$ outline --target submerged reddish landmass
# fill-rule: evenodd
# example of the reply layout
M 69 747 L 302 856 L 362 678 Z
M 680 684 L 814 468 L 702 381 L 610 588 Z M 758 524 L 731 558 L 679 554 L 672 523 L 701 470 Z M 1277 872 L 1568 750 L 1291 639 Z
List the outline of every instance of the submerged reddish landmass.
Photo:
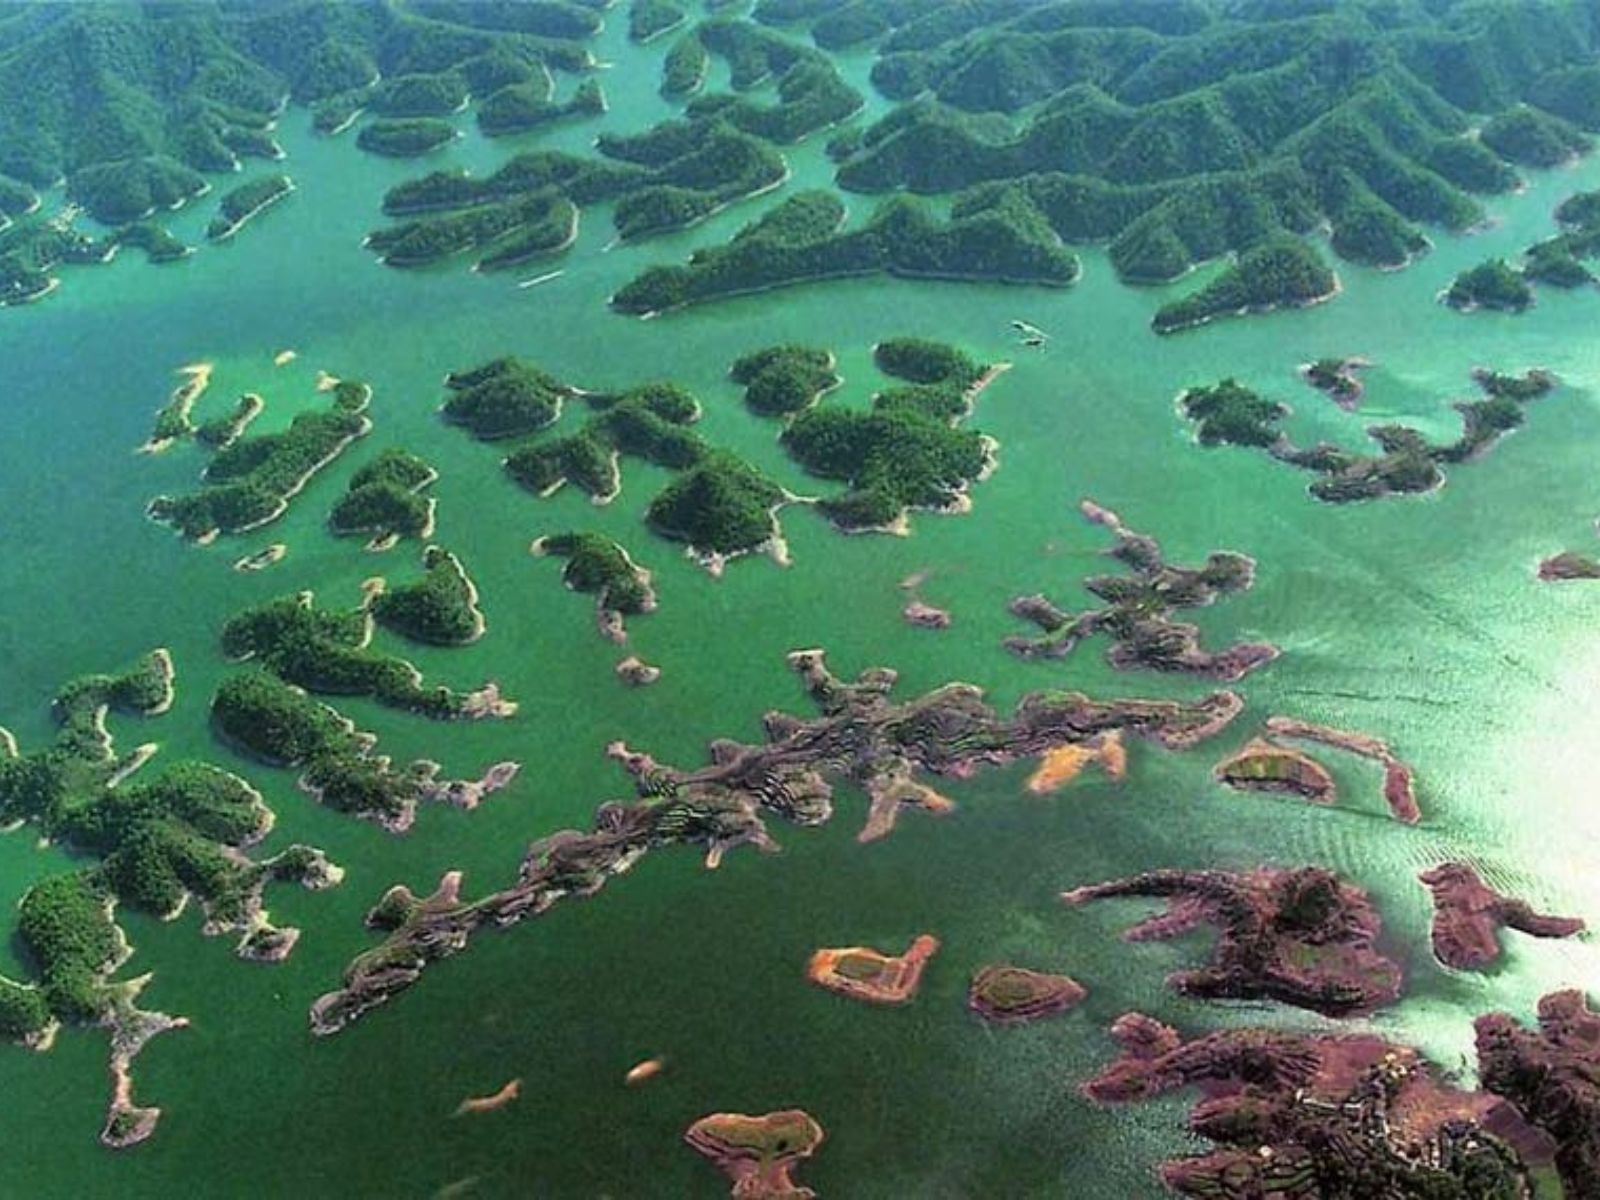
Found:
M 1237 789 L 1294 794 L 1314 803 L 1331 804 L 1336 800 L 1336 788 L 1333 778 L 1321 764 L 1303 753 L 1281 746 L 1262 738 L 1254 738 L 1238 753 L 1217 764 L 1212 773 L 1220 782 Z
M 825 948 L 815 951 L 808 964 L 806 974 L 813 983 L 850 998 L 877 1004 L 902 1004 L 911 1001 L 919 986 L 925 963 L 939 948 L 938 938 L 925 934 L 915 938 L 903 955 L 891 956 L 867 947 Z
M 713 1114 L 696 1120 L 685 1133 L 685 1142 L 710 1160 L 733 1182 L 731 1194 L 737 1200 L 811 1200 L 816 1192 L 795 1183 L 791 1175 L 801 1161 L 812 1156 L 825 1137 L 822 1127 L 806 1112 L 796 1109 L 755 1116 L 732 1113 Z
M 1268 734 L 1277 738 L 1305 740 L 1327 745 L 1376 762 L 1383 766 L 1385 773 L 1383 789 L 1385 800 L 1394 818 L 1408 824 L 1417 824 L 1422 816 L 1415 797 L 1413 772 L 1409 765 L 1402 761 L 1382 739 L 1365 734 L 1337 729 L 1284 716 L 1271 716 L 1264 722 Z
M 1004 1023 L 1024 1022 L 1066 1011 L 1077 1005 L 1087 994 L 1084 988 L 1069 976 L 1039 972 L 1007 964 L 994 964 L 981 968 L 971 981 L 968 1002 L 971 1009 L 989 1020 Z
M 1525 1166 L 1548 1152 L 1548 1145 L 1507 1103 L 1481 1092 L 1465 1092 L 1440 1081 L 1415 1051 L 1374 1036 L 1323 1036 L 1257 1028 L 1223 1030 L 1186 1041 L 1176 1030 L 1140 1013 L 1129 1013 L 1111 1027 L 1123 1055 L 1082 1087 L 1085 1097 L 1104 1103 L 1133 1103 L 1192 1086 L 1202 1093 L 1188 1120 L 1191 1131 L 1215 1144 L 1211 1152 L 1166 1163 L 1161 1179 L 1176 1194 L 1211 1200 L 1312 1200 L 1339 1197 L 1351 1200 L 1532 1199 Z
M 1112 641 L 1106 659 L 1119 670 L 1140 667 L 1193 674 L 1220 681 L 1235 681 L 1278 656 L 1278 648 L 1265 643 L 1240 643 L 1216 653 L 1202 649 L 1198 627 L 1172 619 L 1174 611 L 1207 606 L 1224 596 L 1247 590 L 1253 585 L 1255 564 L 1249 557 L 1229 551 L 1212 552 L 1201 568 L 1174 566 L 1167 562 L 1156 539 L 1129 529 L 1116 513 L 1086 499 L 1079 506 L 1086 520 L 1109 529 L 1117 540 L 1107 554 L 1127 568 L 1129 574 L 1091 576 L 1083 581 L 1084 588 L 1103 602 L 1103 607 L 1072 614 L 1059 609 L 1043 595 L 1018 596 L 1010 604 L 1011 613 L 1040 627 L 1045 636 L 1036 638 L 1007 638 L 1006 647 L 1024 657 L 1062 657 L 1072 652 L 1083 639 L 1102 632 Z
M 1124 936 L 1132 942 L 1170 938 L 1207 924 L 1219 931 L 1209 966 L 1172 975 L 1168 981 L 1182 993 L 1202 998 L 1271 999 L 1336 1017 L 1365 1012 L 1399 997 L 1401 968 L 1373 947 L 1382 922 L 1366 893 L 1323 868 L 1288 869 L 1261 868 L 1247 872 L 1159 870 L 1063 893 L 1063 900 L 1071 905 L 1108 897 L 1152 897 L 1166 900 L 1166 911 L 1132 926 Z
M 801 677 L 820 715 L 808 719 L 776 711 L 764 717 L 766 740 L 756 746 L 723 739 L 712 743 L 708 764 L 694 769 L 672 768 L 616 742 L 607 751 L 632 775 L 638 800 L 602 803 L 588 831 L 564 830 L 531 844 L 514 883 L 476 900 L 463 900 L 453 888 L 421 902 L 405 889 L 392 889 L 368 917 L 386 940 L 349 963 L 341 986 L 316 1000 L 310 1015 L 314 1033 L 331 1034 L 413 984 L 430 964 L 461 950 L 482 927 L 504 927 L 543 913 L 566 897 L 593 895 L 652 849 L 672 845 L 703 846 L 709 866 L 738 845 L 777 849 L 765 820 L 772 816 L 802 827 L 821 824 L 832 818 L 834 779 L 866 789 L 873 809 L 864 835 L 881 836 L 905 805 L 936 806 L 945 799 L 915 777 L 921 774 L 961 779 L 985 767 L 1041 757 L 1060 747 L 1087 742 L 1103 748 L 1110 734 L 1146 739 L 1168 749 L 1183 750 L 1219 732 L 1237 716 L 1243 702 L 1232 692 L 1217 692 L 1197 702 L 1126 700 L 1097 702 L 1079 693 L 1054 691 L 1029 694 L 1010 715 L 997 714 L 977 687 L 955 682 L 900 703 L 890 699 L 897 673 L 881 668 L 864 671 L 851 683 L 831 674 L 820 650 L 789 655 L 790 665 Z
M 1505 896 L 1486 886 L 1472 866 L 1458 862 L 1447 862 L 1422 873 L 1419 878 L 1431 891 L 1434 907 L 1432 942 L 1434 953 L 1443 964 L 1461 970 L 1478 970 L 1495 962 L 1502 955 L 1498 931 L 1502 925 L 1540 938 L 1563 938 L 1577 935 L 1587 927 L 1582 919 L 1540 914 L 1524 901 Z
M 1505 1013 L 1479 1018 L 1475 1027 L 1481 1077 L 1486 1088 L 1509 1101 L 1530 1122 L 1555 1142 L 1554 1161 L 1569 1200 L 1600 1196 L 1600 1015 L 1591 1009 L 1582 991 L 1569 990 L 1546 995 L 1539 1004 L 1537 1030 L 1527 1030 Z

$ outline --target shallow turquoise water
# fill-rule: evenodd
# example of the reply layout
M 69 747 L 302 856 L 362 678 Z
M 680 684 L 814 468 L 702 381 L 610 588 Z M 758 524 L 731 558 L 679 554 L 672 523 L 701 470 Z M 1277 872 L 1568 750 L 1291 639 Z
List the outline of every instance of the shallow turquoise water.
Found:
M 643 323 L 609 315 L 602 301 L 641 266 L 723 237 L 775 198 L 735 207 L 695 231 L 611 250 L 608 214 L 592 210 L 561 278 L 528 290 L 452 267 L 410 274 L 378 268 L 359 244 L 386 186 L 419 170 L 311 137 L 298 110 L 283 130 L 298 191 L 230 244 L 162 270 L 131 262 L 73 271 L 48 303 L 0 316 L 11 436 L 0 442 L 8 514 L 0 524 L 0 719 L 29 747 L 48 735 L 47 698 L 62 680 L 168 644 L 178 660 L 180 703 L 167 719 L 117 724 L 125 745 L 160 739 L 164 756 L 205 755 L 256 781 L 280 816 L 271 845 L 311 840 L 349 869 L 333 893 L 271 893 L 274 918 L 307 930 L 288 964 L 245 965 L 191 913 L 170 925 L 126 915 L 152 1005 L 193 1019 L 138 1060 L 139 1097 L 165 1111 L 156 1138 L 121 1156 L 94 1143 L 105 1106 L 103 1035 L 68 1033 L 48 1055 L 0 1052 L 0 1194 L 425 1195 L 467 1178 L 481 1196 L 721 1196 L 723 1182 L 677 1139 L 705 1111 L 807 1107 L 829 1133 L 803 1177 L 825 1196 L 1159 1196 L 1152 1165 L 1184 1147 L 1181 1100 L 1101 1112 L 1074 1090 L 1112 1051 L 1104 1026 L 1133 1007 L 1185 1025 L 1303 1019 L 1271 1006 L 1201 1006 L 1170 995 L 1162 976 L 1204 951 L 1204 940 L 1129 948 L 1114 937 L 1136 906 L 1059 907 L 1059 889 L 1154 866 L 1328 863 L 1373 889 L 1410 971 L 1407 999 L 1373 1023 L 1459 1066 L 1474 1014 L 1498 1006 L 1526 1013 L 1542 990 L 1600 978 L 1594 942 L 1538 943 L 1511 934 L 1505 966 L 1481 978 L 1441 972 L 1426 954 L 1427 901 L 1414 873 L 1447 855 L 1472 855 L 1492 880 L 1557 910 L 1600 918 L 1595 777 L 1598 590 L 1537 585 L 1536 558 L 1593 536 L 1600 297 L 1544 290 L 1528 316 L 1456 315 L 1431 301 L 1459 268 L 1544 236 L 1557 200 L 1600 183 L 1600 163 L 1538 176 L 1527 193 L 1491 203 L 1498 225 L 1391 275 L 1341 265 L 1345 295 L 1316 309 L 1228 323 L 1163 341 L 1147 331 L 1149 315 L 1178 289 L 1122 288 L 1097 249 L 1069 292 L 860 279 L 752 297 Z M 805 707 L 782 654 L 822 644 L 839 672 L 892 664 L 907 696 L 955 677 L 984 684 L 1002 705 L 1034 687 L 1068 685 L 1099 695 L 1201 695 L 1195 682 L 1111 672 L 1092 643 L 1065 662 L 1024 664 L 1003 652 L 1009 595 L 1041 589 L 1072 605 L 1106 540 L 1073 511 L 1084 495 L 1115 508 L 1184 562 L 1226 546 L 1259 559 L 1257 588 L 1199 617 L 1209 645 L 1265 637 L 1286 654 L 1242 685 L 1250 710 L 1221 741 L 1182 757 L 1139 746 L 1121 787 L 1086 778 L 1049 800 L 1022 794 L 1023 766 L 950 788 L 961 808 L 941 821 L 911 815 L 887 842 L 857 846 L 858 796 L 822 831 L 776 830 L 784 855 L 735 854 L 712 875 L 687 850 L 657 853 L 597 898 L 478 942 L 399 999 L 331 1040 L 310 1039 L 305 1010 L 368 940 L 359 917 L 390 882 L 424 888 L 453 866 L 477 889 L 506 882 L 530 838 L 577 823 L 627 784 L 600 751 L 613 736 L 685 765 L 715 736 L 757 737 L 763 709 Z M 591 387 L 672 377 L 703 398 L 703 430 L 801 491 L 811 490 L 723 376 L 737 354 L 784 339 L 834 346 L 855 402 L 873 388 L 870 344 L 902 332 L 940 337 L 1017 366 L 983 396 L 976 424 L 1001 440 L 1001 467 L 964 518 L 916 517 L 911 537 L 840 537 L 803 507 L 783 514 L 795 565 L 741 561 L 712 581 L 640 522 L 665 473 L 626 461 L 622 498 L 601 510 L 569 491 L 542 502 L 510 485 L 489 448 L 437 423 L 441 374 L 510 351 Z M 430 675 L 463 686 L 494 676 L 524 707 L 513 723 L 444 728 L 355 703 L 346 706 L 396 757 L 434 756 L 462 775 L 505 756 L 528 764 L 519 782 L 473 814 L 427 809 L 403 840 L 314 807 L 279 773 L 238 760 L 210 739 L 204 705 L 226 668 L 214 643 L 220 621 L 253 600 L 307 587 L 338 604 L 372 573 L 409 574 L 409 549 L 376 559 L 319 527 L 351 471 L 387 444 L 418 449 L 441 469 L 439 538 L 460 553 L 482 589 L 491 634 L 472 648 L 411 654 Z M 199 452 L 133 455 L 183 362 L 216 361 L 212 405 L 259 388 L 270 429 L 309 403 L 318 367 L 372 381 L 376 428 L 268 531 L 200 549 L 142 518 L 146 499 L 193 479 Z M 1333 509 L 1304 495 L 1305 477 L 1242 451 L 1198 449 L 1172 410 L 1181 387 L 1232 373 L 1293 403 L 1295 433 L 1359 441 L 1364 424 L 1397 417 L 1445 433 L 1478 365 L 1555 368 L 1567 385 L 1532 408 L 1526 427 L 1429 497 Z M 1372 771 L 1339 763 L 1347 800 L 1336 812 L 1222 793 L 1208 766 L 1274 711 L 1383 734 L 1418 768 L 1425 824 L 1406 830 L 1384 816 Z M 576 526 L 617 535 L 656 574 L 661 610 L 631 623 L 631 649 L 666 672 L 652 690 L 620 688 L 585 598 L 562 591 L 556 563 L 526 555 L 532 537 Z M 800 968 L 818 944 L 900 946 L 925 929 L 944 939 L 918 1002 L 901 1012 L 864 1009 L 807 987 Z M 1091 994 L 1071 1016 L 1016 1031 L 979 1028 L 962 1009 L 966 978 L 981 963 L 1006 959 L 1074 974 Z M 670 111 L 653 93 L 661 47 L 634 50 L 606 32 L 608 128 L 638 129 Z M 1345 415 L 1292 377 L 1305 358 L 1350 352 L 1375 359 L 1362 412 Z M 0 840 L 0 896 L 9 904 L 63 859 L 22 832 Z M 900 578 L 926 568 L 925 598 L 956 614 L 942 635 L 902 624 Z M 458 1100 L 524 1078 L 523 1098 L 499 1114 L 449 1121 Z M 487 169 L 508 150 L 468 134 L 437 159 Z M 282 539 L 289 558 L 256 576 L 227 569 L 237 555 Z M 827 179 L 817 141 L 791 153 L 792 189 Z M 1053 331 L 1047 353 L 1024 355 L 1006 329 L 1017 316 Z M 598 126 L 587 122 L 512 143 L 582 147 Z M 646 1056 L 669 1064 L 648 1087 L 623 1089 L 621 1074 Z M 193 239 L 209 214 L 205 204 L 174 223 Z

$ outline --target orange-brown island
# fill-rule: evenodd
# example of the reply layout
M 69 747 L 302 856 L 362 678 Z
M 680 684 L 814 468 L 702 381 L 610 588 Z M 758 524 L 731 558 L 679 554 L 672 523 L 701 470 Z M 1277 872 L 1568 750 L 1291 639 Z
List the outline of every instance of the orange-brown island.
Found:
M 825 1138 L 823 1128 L 806 1112 L 796 1109 L 755 1116 L 732 1113 L 711 1114 L 694 1122 L 685 1133 L 685 1142 L 712 1161 L 733 1181 L 731 1195 L 739 1200 L 811 1200 L 817 1193 L 792 1181 L 791 1174 L 800 1161 L 810 1157 Z
M 919 986 L 925 962 L 939 949 L 939 939 L 925 933 L 914 939 L 903 955 L 889 956 L 867 947 L 825 948 L 815 951 L 808 964 L 807 976 L 813 982 L 827 989 L 857 1000 L 880 1004 L 904 1004 L 913 998 Z
M 993 964 L 981 968 L 971 980 L 968 1002 L 971 1009 L 989 1020 L 1000 1023 L 1020 1023 L 1064 1012 L 1077 1005 L 1087 994 L 1084 988 L 1069 976 L 1039 972 L 1007 964 Z

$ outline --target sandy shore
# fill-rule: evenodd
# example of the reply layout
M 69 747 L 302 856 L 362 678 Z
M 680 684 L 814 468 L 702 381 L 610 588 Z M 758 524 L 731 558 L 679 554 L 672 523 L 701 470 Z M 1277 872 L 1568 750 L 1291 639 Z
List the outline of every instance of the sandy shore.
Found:
M 191 417 L 193 406 L 209 387 L 215 367 L 212 362 L 195 362 L 178 368 L 178 373 L 186 377 L 160 412 L 161 417 L 172 411 L 180 418 L 187 432 L 193 429 Z M 171 445 L 175 438 L 171 437 L 160 438 L 152 437 L 139 448 L 139 453 L 158 453 Z

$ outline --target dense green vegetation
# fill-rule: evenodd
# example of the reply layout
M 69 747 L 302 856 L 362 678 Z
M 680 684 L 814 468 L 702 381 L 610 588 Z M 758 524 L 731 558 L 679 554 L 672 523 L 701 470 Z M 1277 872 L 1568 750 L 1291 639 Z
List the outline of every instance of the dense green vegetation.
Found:
M 595 594 L 597 607 L 604 614 L 630 615 L 650 611 L 655 605 L 655 598 L 649 582 L 649 573 L 634 564 L 625 549 L 612 539 L 592 532 L 570 532 L 540 538 L 535 545 L 537 553 L 561 557 L 566 560 L 562 573 L 563 582 L 573 590 Z
M 936 0 L 919 6 L 887 0 L 774 0 L 756 6 L 757 21 L 808 22 L 819 46 L 844 46 L 880 38 L 872 82 L 903 104 L 861 133 L 831 144 L 841 187 L 861 191 L 957 192 L 957 216 L 1004 199 L 1036 206 L 1065 241 L 1110 240 L 1118 272 L 1132 282 L 1172 279 L 1205 258 L 1250 250 L 1273 236 L 1332 225 L 1335 251 L 1355 261 L 1398 266 L 1423 246 L 1419 222 L 1461 230 L 1484 215 L 1470 193 L 1505 192 L 1517 181 L 1505 161 L 1543 167 L 1587 150 L 1588 140 L 1572 123 L 1600 128 L 1600 74 L 1593 66 L 1595 28 L 1578 4 L 1408 6 L 1384 12 L 1351 0 L 1299 5 L 1140 4 L 1121 0 L 1057 6 Z M 1480 141 L 1470 130 L 1485 113 Z
M 484 621 L 476 602 L 476 590 L 457 557 L 438 546 L 428 546 L 422 555 L 423 575 L 421 579 L 384 590 L 372 600 L 370 611 L 378 623 L 413 641 L 438 645 L 459 645 L 475 640 L 484 632 Z
M 233 173 L 245 158 L 279 159 L 272 126 L 286 100 L 312 107 L 315 127 L 328 133 L 348 126 L 362 109 L 407 123 L 379 122 L 363 133 L 362 143 L 380 153 L 414 153 L 441 136 L 437 128 L 410 120 L 448 114 L 467 100 L 559 71 L 587 71 L 593 60 L 581 43 L 601 25 L 596 6 L 547 0 L 513 6 L 435 1 L 407 5 L 307 0 L 293 4 L 153 5 L 40 4 L 0 25 L 0 226 L 30 207 L 34 191 L 65 179 L 70 197 L 106 224 L 125 225 L 198 194 L 206 186 L 200 172 Z M 15 302 L 44 294 L 49 266 L 0 257 L 0 301 Z M 227 214 L 215 225 L 219 235 L 234 222 Z
M 576 433 L 518 447 L 505 459 L 505 469 L 514 480 L 539 494 L 549 494 L 567 481 L 596 499 L 609 499 L 621 489 L 617 460 L 626 454 L 672 469 L 682 469 L 696 463 L 707 452 L 703 441 L 688 427 L 700 418 L 700 406 L 693 396 L 672 384 L 648 384 L 617 394 L 589 394 L 584 397 L 594 413 Z
M 796 345 L 781 345 L 754 352 L 739 358 L 730 369 L 730 378 L 745 387 L 745 402 L 752 412 L 762 416 L 789 416 L 809 407 L 842 382 L 835 372 L 835 358 L 828 350 Z
M 329 867 L 319 852 L 297 846 L 271 860 L 251 861 L 241 849 L 268 829 L 272 817 L 256 792 L 237 776 L 202 762 L 179 762 L 147 780 L 136 759 L 119 757 L 105 719 L 110 712 L 151 717 L 165 710 L 172 700 L 172 667 L 164 652 L 154 652 L 125 674 L 82 677 L 63 686 L 53 702 L 58 736 L 49 748 L 13 758 L 0 749 L 0 820 L 32 823 L 40 835 L 60 842 L 92 864 L 42 879 L 25 893 L 18 914 L 16 933 L 35 978 L 25 984 L 0 977 L 0 1036 L 15 1040 L 38 1039 L 52 1022 L 108 1024 L 115 1032 L 139 1014 L 110 978 L 130 950 L 112 915 L 118 902 L 158 916 L 172 915 L 191 894 L 204 906 L 209 932 L 272 931 L 259 914 L 261 888 L 273 877 L 320 883 Z
M 1479 135 L 1483 144 L 1508 161 L 1531 167 L 1553 167 L 1593 149 L 1593 140 L 1566 121 L 1527 105 L 1523 105 L 1498 115 L 1485 124 Z
M 771 542 L 779 533 L 773 510 L 785 500 L 784 492 L 750 464 L 725 451 L 713 450 L 704 454 L 696 464 L 672 480 L 651 503 L 646 513 L 650 525 L 664 536 L 687 543 L 692 551 L 702 557 L 734 555 L 753 551 Z
M 450 122 L 434 117 L 414 117 L 410 118 L 382 118 L 365 125 L 358 136 L 357 143 L 364 150 L 390 157 L 412 157 L 426 154 L 450 142 L 457 136 L 455 128 Z
M 196 440 L 208 447 L 219 449 L 229 446 L 239 437 L 262 410 L 263 403 L 260 397 L 254 394 L 247 394 L 238 398 L 232 411 L 195 426 L 193 432 Z
M 800 192 L 736 233 L 727 244 L 696 250 L 685 266 L 651 267 L 612 296 L 612 307 L 627 313 L 652 313 L 737 294 L 840 276 L 882 273 L 918 278 L 970 279 L 1063 286 L 1076 280 L 1080 264 L 1036 213 L 1010 204 L 944 222 L 919 202 L 902 196 L 882 203 L 862 228 L 843 232 L 844 206 L 831 192 Z
M 554 188 L 546 188 L 499 203 L 481 205 L 456 213 L 410 221 L 369 234 L 366 244 L 381 255 L 385 264 L 402 267 L 422 265 L 470 250 L 487 249 L 476 265 L 483 270 L 502 267 L 561 250 L 576 237 L 578 209 Z
M 333 389 L 328 410 L 299 412 L 284 431 L 234 439 L 216 453 L 202 475 L 201 489 L 179 497 L 160 496 L 151 502 L 147 511 L 153 519 L 172 525 L 188 538 L 203 538 L 260 527 L 279 517 L 307 480 L 334 459 L 350 442 L 370 430 L 370 420 L 363 415 L 371 396 L 367 385 L 347 379 Z
M 782 157 L 765 142 L 739 130 L 720 118 L 666 122 L 638 135 L 603 134 L 595 141 L 601 157 L 595 160 L 552 150 L 520 153 L 482 179 L 444 170 L 394 187 L 385 197 L 384 210 L 395 217 L 434 213 L 370 235 L 367 244 L 397 265 L 436 258 L 466 247 L 486 244 L 556 209 L 565 217 L 559 228 L 569 236 L 576 218 L 574 207 L 616 200 L 612 219 L 621 237 L 636 238 L 692 224 L 724 204 L 777 184 L 786 172 Z M 560 249 L 561 239 L 550 239 L 542 250 Z
M 141 220 L 160 210 L 177 208 L 189 199 L 207 190 L 208 185 L 200 173 L 169 158 L 154 156 L 88 166 L 74 173 L 68 180 L 67 194 L 97 220 L 113 225 Z
M 432 502 L 420 494 L 438 476 L 433 468 L 414 454 L 398 448 L 390 448 L 357 471 L 351 478 L 347 491 L 335 504 L 329 516 L 329 527 L 336 535 L 369 534 L 376 538 L 427 536 L 432 523 Z
M 110 237 L 117 246 L 133 246 L 143 250 L 148 260 L 153 263 L 176 261 L 192 253 L 190 248 L 163 226 L 153 221 L 143 220 L 119 228 Z
M 1188 296 L 1161 307 L 1151 323 L 1159 333 L 1169 333 L 1202 324 L 1219 317 L 1313 303 L 1330 297 L 1337 289 L 1337 279 L 1314 248 L 1298 239 L 1280 235 L 1247 251 L 1208 284 Z
M 606 105 L 603 92 L 597 79 L 587 79 L 582 82 L 566 102 L 555 102 L 549 99 L 548 89 L 537 82 L 511 85 L 494 92 L 478 107 L 477 119 L 480 127 L 487 136 L 498 136 L 525 131 L 563 118 L 595 115 L 605 111 Z
M 1525 280 L 1569 288 L 1595 282 L 1595 274 L 1583 263 L 1600 255 L 1600 192 L 1576 193 L 1558 206 L 1554 216 L 1561 230 L 1558 235 L 1529 247 L 1522 273 Z
M 1465 310 L 1480 308 L 1514 312 L 1521 312 L 1533 302 L 1532 290 L 1520 272 L 1502 259 L 1492 259 L 1459 274 L 1445 294 L 1445 302 L 1454 308 Z
M 315 607 L 310 592 L 261 603 L 231 618 L 222 629 L 221 642 L 224 652 L 234 660 L 250 660 L 287 683 L 321 695 L 368 695 L 382 704 L 436 718 L 460 716 L 464 698 L 444 687 L 425 687 L 417 670 L 406 661 L 369 648 L 369 619 L 365 608 L 329 611 Z
M 230 745 L 271 765 L 301 769 L 300 785 L 332 809 L 381 821 L 392 828 L 403 828 L 422 793 L 424 778 L 417 766 L 394 770 L 385 758 L 372 753 L 372 740 L 331 708 L 264 668 L 234 674 L 221 683 L 211 703 L 213 727 Z
M 1204 446 L 1234 445 L 1266 450 L 1273 458 L 1319 475 L 1308 490 L 1320 500 L 1341 503 L 1431 490 L 1444 482 L 1443 465 L 1466 462 L 1490 448 L 1499 438 L 1524 422 L 1522 406 L 1554 389 L 1555 379 L 1545 371 L 1531 370 L 1518 377 L 1479 369 L 1473 377 L 1488 398 L 1455 403 L 1463 423 L 1463 434 L 1452 443 L 1436 444 L 1414 429 L 1397 425 L 1371 426 L 1366 432 L 1380 447 L 1377 455 L 1359 455 L 1325 442 L 1304 449 L 1295 446 L 1280 426 L 1290 411 L 1286 405 L 1262 396 L 1230 377 L 1213 386 L 1190 388 L 1180 398 L 1180 409 L 1196 426 L 1197 441 Z
M 440 411 L 446 421 L 465 428 L 479 440 L 497 440 L 529 434 L 556 422 L 572 389 L 532 365 L 516 358 L 500 358 L 468 370 L 452 372 L 444 379 L 450 393 Z
M 219 203 L 217 216 L 207 226 L 207 237 L 213 240 L 221 240 L 232 236 L 253 216 L 291 191 L 294 185 L 287 176 L 279 174 L 259 178 L 237 186 L 223 195 Z
M 703 85 L 709 68 L 710 56 L 703 43 L 692 32 L 679 38 L 669 50 L 663 61 L 662 93 L 669 98 L 683 97 L 698 91 Z
M 107 261 L 114 247 L 55 222 L 34 222 L 0 229 L 0 304 L 8 305 L 31 302 L 48 293 L 55 286 L 51 270 L 62 263 L 102 263 Z
M 873 351 L 879 370 L 910 385 L 878 392 L 868 412 L 834 405 L 809 407 L 791 420 L 780 438 L 787 452 L 812 475 L 846 482 L 846 492 L 819 500 L 819 509 L 844 529 L 891 528 L 903 523 L 908 509 L 959 510 L 970 483 L 984 473 L 991 455 L 983 435 L 957 427 L 970 409 L 968 390 L 982 378 L 984 369 L 952 346 L 903 337 L 882 342 Z
M 628 13 L 629 37 L 636 42 L 647 42 L 681 25 L 686 19 L 686 14 L 682 8 L 668 0 L 632 0 Z

